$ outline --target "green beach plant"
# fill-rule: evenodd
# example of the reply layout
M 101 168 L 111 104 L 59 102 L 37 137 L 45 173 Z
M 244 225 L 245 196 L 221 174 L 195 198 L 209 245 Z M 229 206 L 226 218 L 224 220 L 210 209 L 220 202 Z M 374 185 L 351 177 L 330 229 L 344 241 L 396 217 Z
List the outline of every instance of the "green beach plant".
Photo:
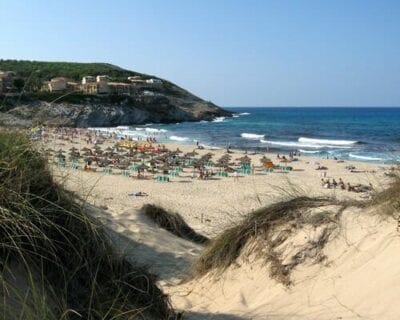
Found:
M 147 204 L 142 207 L 141 212 L 158 226 L 181 238 L 200 244 L 206 244 L 210 241 L 208 238 L 198 233 L 189 226 L 182 217 L 182 216 L 175 212 L 168 211 L 161 207 L 151 204 Z
M 129 263 L 124 257 L 115 254 L 110 240 L 100 223 L 85 212 L 86 208 L 78 204 L 71 193 L 67 192 L 55 183 L 44 160 L 24 132 L 0 131 L 0 264 L 1 268 L 0 277 L 1 291 L 0 315 L 7 319 L 176 319 L 166 295 L 155 284 L 155 277 L 144 270 Z M 21 271 L 14 271 L 16 265 Z

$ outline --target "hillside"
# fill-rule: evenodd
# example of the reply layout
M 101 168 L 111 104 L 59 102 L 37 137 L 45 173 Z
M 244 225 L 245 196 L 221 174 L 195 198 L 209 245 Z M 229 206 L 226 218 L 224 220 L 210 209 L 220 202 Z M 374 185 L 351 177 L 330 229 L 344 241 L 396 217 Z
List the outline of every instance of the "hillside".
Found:
M 128 70 L 110 64 L 102 63 L 41 62 L 37 61 L 9 60 L 0 60 L 0 71 L 13 71 L 13 87 L 0 90 L 1 101 L 0 106 L 0 125 L 27 126 L 38 123 L 53 125 L 76 126 L 111 126 L 137 124 L 141 124 L 149 122 L 158 123 L 165 123 L 187 121 L 210 120 L 219 116 L 231 116 L 230 112 L 226 111 L 212 103 L 205 101 L 182 88 L 168 81 L 157 77 Z M 98 75 L 107 75 L 111 83 L 122 86 L 131 86 L 135 91 L 128 94 L 89 94 L 83 90 L 67 89 L 63 91 L 51 92 L 43 91 L 44 84 L 50 80 L 61 76 L 76 86 L 80 84 L 83 77 L 88 76 L 96 77 Z M 129 82 L 128 77 L 138 77 L 142 83 L 135 86 Z M 145 82 L 150 79 L 155 79 L 161 83 L 156 85 Z

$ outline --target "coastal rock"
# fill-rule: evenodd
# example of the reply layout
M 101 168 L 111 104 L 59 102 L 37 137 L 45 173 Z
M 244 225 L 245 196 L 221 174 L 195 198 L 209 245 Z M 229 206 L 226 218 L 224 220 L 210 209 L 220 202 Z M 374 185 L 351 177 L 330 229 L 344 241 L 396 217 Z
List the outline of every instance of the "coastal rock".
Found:
M 109 127 L 121 125 L 141 124 L 150 123 L 171 123 L 189 121 L 211 120 L 216 117 L 225 116 L 231 116 L 231 113 L 220 108 L 210 102 L 206 102 L 200 99 L 187 97 L 181 98 L 162 96 L 148 97 L 135 100 L 127 98 L 117 102 L 111 102 L 107 99 L 96 97 L 85 99 L 82 103 L 60 102 L 51 103 L 37 100 L 11 107 L 7 112 L 0 113 L 0 124 L 12 126 L 27 126 L 39 123 L 54 126 L 87 127 Z
M 86 127 L 94 126 L 99 127 L 153 123 L 173 123 L 187 121 L 211 120 L 217 117 L 230 117 L 232 113 L 221 108 L 210 102 L 205 101 L 182 88 L 167 80 L 158 77 L 124 69 L 117 66 L 105 63 L 81 63 L 14 60 L 0 60 L 0 70 L 6 70 L 11 71 L 11 77 L 24 82 L 23 89 L 10 85 L 7 90 L 0 91 L 0 126 L 19 126 L 23 127 L 40 124 L 55 126 Z M 97 80 L 90 90 L 83 85 L 84 79 L 96 76 L 105 78 L 107 90 L 98 91 Z M 64 87 L 51 89 L 48 84 L 53 80 L 64 81 Z

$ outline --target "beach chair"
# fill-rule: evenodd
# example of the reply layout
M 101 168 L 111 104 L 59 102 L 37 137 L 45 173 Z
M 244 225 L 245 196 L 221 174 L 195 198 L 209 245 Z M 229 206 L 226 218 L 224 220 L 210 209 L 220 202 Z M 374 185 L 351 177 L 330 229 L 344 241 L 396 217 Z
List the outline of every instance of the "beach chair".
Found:
M 222 177 L 228 177 L 228 173 L 225 171 L 218 171 L 216 174 L 217 176 Z
M 77 160 L 74 160 L 70 161 L 69 167 L 72 169 L 77 170 L 79 168 L 79 164 Z
M 157 183 L 158 182 L 163 182 L 161 183 L 168 182 L 169 182 L 169 176 L 165 176 L 162 175 L 158 176 L 156 178 Z
M 130 170 L 122 170 L 122 175 L 126 177 L 130 177 Z
M 61 159 L 57 159 L 56 162 L 57 160 L 57 167 L 60 168 L 65 168 L 66 166 L 65 160 Z
M 179 171 L 176 170 L 172 170 L 169 175 L 172 177 L 176 177 L 179 176 Z
M 102 171 L 103 175 L 107 175 L 111 174 L 112 170 L 110 167 L 104 167 Z
M 129 172 L 134 172 L 138 170 L 138 165 L 134 164 L 133 164 L 127 168 L 131 171 Z
M 185 161 L 185 165 L 188 166 L 189 166 L 193 165 L 194 161 L 193 159 L 186 159 Z

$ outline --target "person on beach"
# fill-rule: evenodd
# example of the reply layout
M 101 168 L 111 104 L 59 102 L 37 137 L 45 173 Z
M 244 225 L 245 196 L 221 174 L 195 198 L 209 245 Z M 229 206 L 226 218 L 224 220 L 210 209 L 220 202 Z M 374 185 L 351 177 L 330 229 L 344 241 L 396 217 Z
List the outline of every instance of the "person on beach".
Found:
M 237 171 L 234 171 L 233 173 L 234 181 L 237 182 L 238 180 L 238 175 Z

